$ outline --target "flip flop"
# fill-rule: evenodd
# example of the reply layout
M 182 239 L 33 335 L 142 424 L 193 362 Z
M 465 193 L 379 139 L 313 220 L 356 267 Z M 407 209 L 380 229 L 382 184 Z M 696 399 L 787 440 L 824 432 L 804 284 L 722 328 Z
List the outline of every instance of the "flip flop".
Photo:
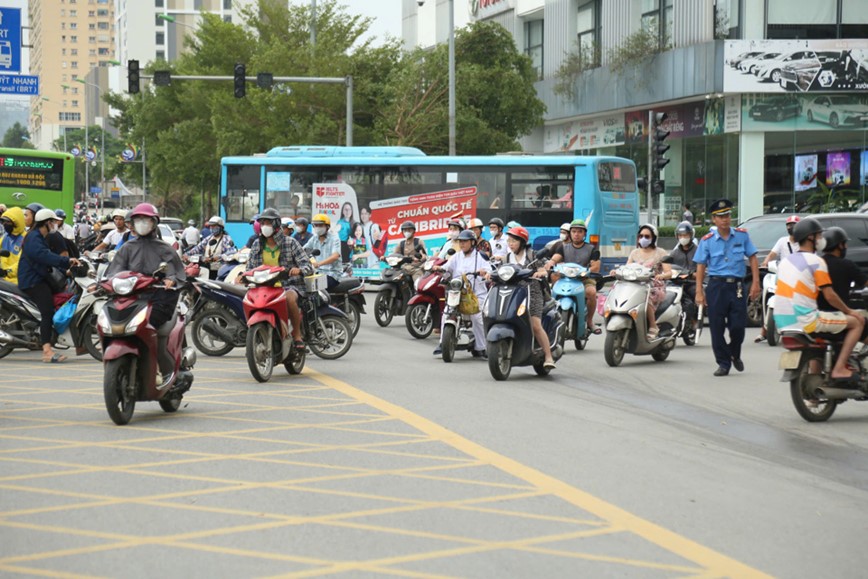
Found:
M 767 341 L 767 337 L 762 335 L 758 335 L 754 340 L 754 343 L 761 343 Z
M 304 341 L 299 340 L 295 340 L 293 343 L 293 347 L 296 349 L 301 350 L 305 350 L 306 348 Z
M 602 330 L 598 327 L 593 327 L 595 328 L 588 328 L 588 332 L 591 334 L 596 335 L 600 335 L 602 334 Z
M 856 381 L 859 377 L 858 373 L 854 372 L 850 376 L 844 377 L 832 378 L 832 381 L 836 383 L 844 383 Z
M 67 360 L 67 357 L 58 353 L 54 353 L 50 359 L 43 358 L 43 363 L 61 363 Z

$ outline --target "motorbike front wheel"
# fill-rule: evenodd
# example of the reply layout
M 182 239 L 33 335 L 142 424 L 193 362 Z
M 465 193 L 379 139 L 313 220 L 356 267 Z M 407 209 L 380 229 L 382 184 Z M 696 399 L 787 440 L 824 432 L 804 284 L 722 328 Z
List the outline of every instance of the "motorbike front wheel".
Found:
M 102 362 L 102 344 L 98 333 L 96 329 L 97 315 L 93 314 L 82 329 L 82 343 L 89 354 L 96 360 Z
M 375 319 L 379 326 L 386 327 L 390 324 L 393 318 L 392 305 L 392 297 L 384 293 L 379 293 L 376 298 L 374 304 L 374 313 Z
M 755 299 L 749 299 L 747 307 L 747 325 L 751 327 L 761 327 L 763 323 L 763 306 L 762 299 L 759 297 Z
M 349 310 L 351 310 L 347 313 L 349 320 L 349 322 L 352 332 L 354 338 L 356 337 L 359 331 L 361 323 L 361 310 L 359 305 L 352 301 L 349 301 Z
M 165 412 L 170 413 L 176 412 L 179 408 L 181 403 L 181 398 L 174 398 L 166 400 L 160 400 L 159 403 L 160 406 Z
M 487 343 L 488 362 L 490 373 L 495 380 L 504 381 L 508 379 L 511 371 L 511 362 L 509 355 L 511 340 L 507 339 L 493 343 L 491 342 Z
M 777 345 L 779 341 L 780 337 L 779 333 L 778 333 L 774 317 L 774 312 L 772 307 L 767 310 L 768 320 L 766 330 L 766 334 L 768 345 L 773 347 Z
M 309 344 L 311 351 L 320 358 L 331 360 L 337 359 L 343 356 L 350 350 L 353 340 L 353 335 L 349 323 L 345 318 L 334 315 L 322 316 L 319 320 L 324 328 L 325 334 L 322 336 L 323 328 L 317 329 L 317 336 Z
M 135 377 L 132 373 L 134 357 L 130 354 L 105 362 L 104 379 L 104 398 L 108 414 L 114 423 L 118 425 L 127 425 L 132 417 L 134 412 L 136 401 L 134 394 Z
M 834 413 L 838 404 L 837 400 L 819 400 L 804 392 L 803 379 L 809 375 L 806 372 L 806 368 L 803 364 L 799 371 L 799 375 L 794 379 L 790 381 L 791 396 L 794 405 L 799 415 L 805 420 L 809 422 L 823 422 L 828 420 Z
M 433 316 L 429 313 L 429 304 L 414 304 L 409 306 L 405 316 L 405 322 L 409 333 L 416 339 L 425 339 L 433 332 Z M 432 309 L 436 305 L 430 305 Z
M 611 367 L 617 367 L 622 362 L 625 352 L 625 348 L 624 344 L 627 337 L 628 329 L 624 329 L 611 332 L 607 331 L 604 346 L 604 357 L 607 364 Z
M 247 335 L 246 352 L 246 357 L 250 371 L 254 378 L 260 382 L 267 382 L 271 378 L 275 362 L 275 354 L 272 343 L 272 327 L 266 322 L 260 322 L 250 327 Z
M 449 363 L 454 360 L 455 350 L 457 342 L 456 327 L 450 324 L 445 324 L 442 331 L 441 341 L 442 357 L 443 361 Z
M 306 350 L 297 349 L 295 352 L 291 352 L 288 358 L 284 363 L 284 367 L 290 375 L 297 375 L 301 373 L 305 365 L 306 357 Z
M 574 343 L 576 350 L 584 350 L 588 342 L 590 333 L 586 330 L 584 337 L 579 337 L 579 325 L 580 321 L 577 315 L 571 314 L 570 318 L 572 325 L 572 329 L 571 331 L 574 339 Z
M 16 324 L 10 322 L 14 315 L 10 312 L 0 309 L 0 328 L 7 332 L 12 333 L 15 329 Z M 14 345 L 0 346 L 0 359 L 4 358 L 14 350 Z
M 220 307 L 205 307 L 196 317 L 192 322 L 191 335 L 194 344 L 197 349 L 204 354 L 210 356 L 222 356 L 227 354 L 234 348 L 234 344 L 225 342 L 216 336 L 210 333 L 203 327 L 207 320 L 224 330 L 228 328 L 233 321 L 229 318 L 227 312 Z

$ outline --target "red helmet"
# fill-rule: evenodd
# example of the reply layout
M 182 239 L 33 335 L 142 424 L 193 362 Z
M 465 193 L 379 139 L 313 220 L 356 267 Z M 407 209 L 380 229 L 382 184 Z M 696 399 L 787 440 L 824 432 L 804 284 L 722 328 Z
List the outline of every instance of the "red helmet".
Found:
M 126 215 L 131 219 L 138 217 L 147 217 L 154 218 L 159 224 L 160 218 L 158 209 L 153 205 L 149 203 L 141 203 Z
M 798 223 L 799 222 L 801 218 L 797 215 L 790 215 L 786 220 L 786 224 L 794 223 Z
M 520 226 L 510 228 L 507 232 L 507 235 L 522 240 L 526 243 L 529 243 L 530 238 L 529 233 L 526 228 Z

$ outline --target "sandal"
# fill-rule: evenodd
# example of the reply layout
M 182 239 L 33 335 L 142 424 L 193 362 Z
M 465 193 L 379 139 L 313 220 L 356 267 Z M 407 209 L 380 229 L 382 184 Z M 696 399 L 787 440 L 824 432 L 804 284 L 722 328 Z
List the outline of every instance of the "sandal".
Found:
M 767 337 L 763 335 L 759 335 L 754 339 L 754 343 L 760 343 L 765 342 L 767 341 Z
M 546 360 L 543 365 L 544 369 L 551 370 L 556 368 L 556 363 L 552 360 Z
M 61 363 L 67 360 L 67 357 L 58 353 L 54 353 L 50 358 L 43 358 L 43 363 Z
M 293 343 L 293 348 L 300 350 L 305 350 L 306 348 L 305 342 L 301 340 L 294 340 Z
M 597 327 L 589 327 L 588 329 L 588 333 L 591 334 L 596 335 L 600 335 L 603 333 L 602 332 L 601 328 Z
M 659 329 L 657 328 L 650 328 L 647 333 L 647 336 L 649 340 L 654 340 L 658 338 L 659 334 Z

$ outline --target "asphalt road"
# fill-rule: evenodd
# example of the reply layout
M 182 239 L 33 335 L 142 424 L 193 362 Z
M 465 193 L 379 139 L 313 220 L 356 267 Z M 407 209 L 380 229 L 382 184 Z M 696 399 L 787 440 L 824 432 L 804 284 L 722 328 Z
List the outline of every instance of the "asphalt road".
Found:
M 178 414 L 164 414 L 156 404 L 140 404 L 130 426 L 114 427 L 102 406 L 101 365 L 82 357 L 60 365 L 41 365 L 38 355 L 16 352 L 0 363 L 0 576 L 312 576 L 344 573 L 353 576 L 439 576 L 748 577 L 864 577 L 868 556 L 863 546 L 868 529 L 868 406 L 848 401 L 827 424 L 811 425 L 798 418 L 776 368 L 778 349 L 746 343 L 744 373 L 716 379 L 707 335 L 693 348 L 678 346 L 665 363 L 628 355 L 618 369 L 604 365 L 601 336 L 593 338 L 584 352 L 569 351 L 549 377 L 539 379 L 530 368 L 516 368 L 508 382 L 494 382 L 485 363 L 460 352 L 452 365 L 431 356 L 435 341 L 411 339 L 400 318 L 382 329 L 367 315 L 352 351 L 339 361 L 313 359 L 299 378 L 279 373 L 265 386 L 252 380 L 240 350 L 218 359 L 200 357 L 194 385 Z

